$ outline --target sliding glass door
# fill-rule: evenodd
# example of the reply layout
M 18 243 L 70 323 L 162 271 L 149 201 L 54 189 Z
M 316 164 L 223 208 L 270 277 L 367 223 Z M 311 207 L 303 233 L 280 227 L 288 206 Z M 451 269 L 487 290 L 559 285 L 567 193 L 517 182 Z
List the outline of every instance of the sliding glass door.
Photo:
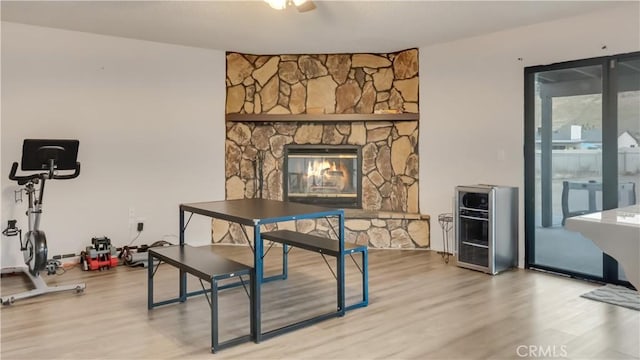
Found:
M 620 58 L 617 62 L 617 69 L 615 79 L 617 92 L 613 94 L 616 103 L 615 107 L 617 118 L 617 150 L 618 200 L 618 207 L 634 204 L 640 201 L 637 197 L 640 190 L 640 93 L 639 85 L 640 81 L 640 55 Z M 626 281 L 623 269 L 618 266 L 618 279 Z
M 567 217 L 628 205 L 635 204 L 640 178 L 640 53 L 577 61 L 525 69 L 525 197 L 526 261 L 527 267 L 557 272 L 579 277 L 617 283 L 624 280 L 624 274 L 615 261 L 604 253 L 588 239 L 579 234 L 563 229 Z

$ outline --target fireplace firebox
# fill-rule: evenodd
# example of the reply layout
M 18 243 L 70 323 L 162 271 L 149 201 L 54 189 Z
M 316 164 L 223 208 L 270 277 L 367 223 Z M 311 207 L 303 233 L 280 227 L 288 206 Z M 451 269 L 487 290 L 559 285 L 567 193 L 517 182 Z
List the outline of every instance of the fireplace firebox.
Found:
M 289 201 L 346 208 L 361 208 L 362 161 L 361 150 L 360 146 L 344 145 L 296 145 L 290 144 L 285 146 L 283 172 L 283 191 L 284 199 Z

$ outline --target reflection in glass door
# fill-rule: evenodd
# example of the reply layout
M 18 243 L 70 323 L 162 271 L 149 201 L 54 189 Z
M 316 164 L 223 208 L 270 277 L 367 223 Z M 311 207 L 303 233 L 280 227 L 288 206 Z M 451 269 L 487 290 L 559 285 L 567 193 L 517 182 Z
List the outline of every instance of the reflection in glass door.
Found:
M 618 91 L 615 98 L 616 104 L 617 121 L 618 193 L 618 207 L 623 207 L 637 203 L 638 190 L 640 186 L 640 56 L 619 59 L 615 67 L 617 71 L 615 79 Z M 622 267 L 618 267 L 618 276 L 620 280 L 626 280 Z
M 526 91 L 525 98 L 525 147 L 526 157 L 525 192 L 526 262 L 529 267 L 559 272 L 578 277 L 615 282 L 624 279 L 623 271 L 614 260 L 605 254 L 590 240 L 577 233 L 565 230 L 564 223 L 568 217 L 634 204 L 640 180 L 640 75 L 640 53 L 601 58 L 528 68 L 525 73 Z

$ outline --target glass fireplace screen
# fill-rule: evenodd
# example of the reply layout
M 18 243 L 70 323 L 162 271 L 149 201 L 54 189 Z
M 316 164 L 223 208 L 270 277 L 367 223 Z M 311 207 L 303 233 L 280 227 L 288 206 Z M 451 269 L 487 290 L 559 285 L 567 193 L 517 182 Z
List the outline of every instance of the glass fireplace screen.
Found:
M 359 172 L 360 166 L 360 152 L 359 147 L 345 146 L 332 147 L 298 146 L 287 146 L 285 161 L 285 194 L 287 199 L 291 201 L 349 207 L 360 207 L 360 191 L 361 177 Z

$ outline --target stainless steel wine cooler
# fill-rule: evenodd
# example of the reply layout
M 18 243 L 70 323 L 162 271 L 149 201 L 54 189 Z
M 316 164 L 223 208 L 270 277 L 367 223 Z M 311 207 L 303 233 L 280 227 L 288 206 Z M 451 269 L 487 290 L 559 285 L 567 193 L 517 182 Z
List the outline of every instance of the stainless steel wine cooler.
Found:
M 509 268 L 517 266 L 518 256 L 518 188 L 514 187 L 490 185 L 473 185 L 469 186 L 457 186 L 455 200 L 455 237 L 458 248 L 457 259 L 458 266 L 481 271 L 491 274 L 496 274 Z

